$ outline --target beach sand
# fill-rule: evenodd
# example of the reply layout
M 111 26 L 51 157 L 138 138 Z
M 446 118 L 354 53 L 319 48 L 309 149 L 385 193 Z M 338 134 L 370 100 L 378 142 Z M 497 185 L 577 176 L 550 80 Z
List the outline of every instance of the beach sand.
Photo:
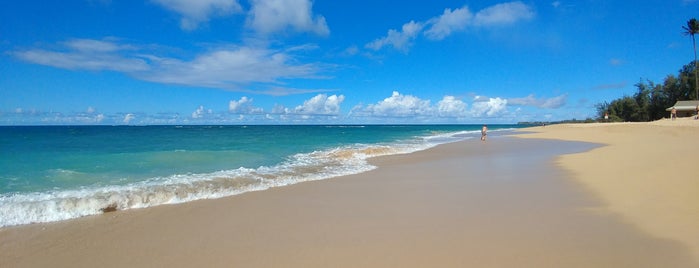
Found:
M 526 130 L 535 132 L 520 137 L 556 139 L 594 142 L 608 145 L 582 154 L 567 155 L 560 157 L 557 163 L 565 169 L 573 172 L 576 180 L 602 200 L 603 206 L 598 209 L 599 213 L 610 213 L 622 216 L 625 220 L 647 233 L 657 237 L 681 242 L 690 248 L 695 258 L 699 260 L 699 174 L 699 121 L 688 118 L 682 118 L 675 120 L 662 120 L 646 123 L 582 124 L 556 125 Z
M 224 198 L 110 213 L 62 222 L 21 226 L 0 229 L 0 267 L 527 267 L 699 267 L 687 239 L 657 233 L 626 214 L 615 210 L 614 203 L 600 190 L 585 182 L 590 170 L 599 170 L 597 158 L 588 162 L 574 159 L 602 151 L 606 154 L 629 154 L 630 160 L 646 155 L 637 150 L 618 152 L 621 148 L 585 143 L 491 135 L 486 143 L 476 139 L 444 145 L 417 153 L 376 158 L 371 161 L 380 168 L 369 172 L 327 180 L 299 184 Z M 630 126 L 630 131 L 610 125 L 583 131 L 614 134 L 596 136 L 588 141 L 613 144 L 607 137 L 640 135 L 657 127 L 652 125 Z M 635 163 L 613 177 L 607 175 L 621 170 L 612 165 L 602 173 L 607 180 L 638 178 L 638 174 L 667 173 L 655 170 L 657 166 Z M 654 145 L 672 143 L 673 153 L 685 152 L 672 139 L 684 138 L 696 129 L 669 128 L 656 134 Z M 565 132 L 572 141 L 580 131 L 569 131 L 566 125 L 532 130 L 540 133 L 522 134 L 529 137 L 551 133 L 559 140 Z M 665 180 L 643 181 L 658 188 L 680 186 Z M 630 194 L 627 186 L 607 194 L 625 196 Z M 656 217 L 683 217 L 672 210 Z M 560 154 L 587 152 L 557 158 Z M 578 167 L 576 162 L 594 166 Z M 684 173 L 678 165 L 675 172 Z

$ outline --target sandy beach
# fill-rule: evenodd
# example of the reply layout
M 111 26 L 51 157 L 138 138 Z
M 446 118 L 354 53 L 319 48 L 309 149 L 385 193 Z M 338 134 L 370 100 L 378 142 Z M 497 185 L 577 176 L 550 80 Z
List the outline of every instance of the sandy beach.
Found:
M 696 155 L 699 150 L 699 121 L 688 118 L 681 118 L 676 120 L 663 120 L 647 123 L 584 124 L 550 126 L 526 130 L 536 133 L 519 136 L 524 137 L 594 142 L 608 145 L 582 154 L 565 155 L 559 158 L 557 162 L 564 169 L 572 171 L 575 179 L 589 191 L 596 195 L 604 204 L 597 212 L 620 215 L 627 221 L 647 233 L 657 237 L 681 242 L 690 248 L 695 258 L 699 260 L 699 180 L 697 174 L 699 161 Z
M 0 267 L 380 267 L 699 267 L 699 191 L 699 185 L 690 172 L 696 165 L 691 156 L 699 147 L 696 137 L 699 123 L 679 120 L 637 124 L 559 125 L 526 129 L 515 137 L 492 135 L 486 143 L 476 139 L 444 145 L 416 153 L 371 159 L 378 169 L 360 174 L 300 184 L 224 198 L 110 213 L 62 222 L 0 228 Z

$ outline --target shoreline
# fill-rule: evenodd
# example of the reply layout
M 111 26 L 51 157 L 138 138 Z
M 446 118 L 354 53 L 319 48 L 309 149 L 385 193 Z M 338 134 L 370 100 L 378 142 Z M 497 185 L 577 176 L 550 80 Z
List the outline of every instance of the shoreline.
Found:
M 592 149 L 593 144 L 493 136 L 486 143 L 470 140 L 442 145 L 420 152 L 374 158 L 370 160 L 378 169 L 359 174 L 298 184 L 223 198 L 134 210 L 120 211 L 62 222 L 11 227 L 0 230 L 0 266 L 16 267 L 53 266 L 93 267 L 152 266 L 190 267 L 197 265 L 220 267 L 423 267 L 427 266 L 450 267 L 551 267 L 697 267 L 688 250 L 679 242 L 650 236 L 618 215 L 591 213 L 589 209 L 602 206 L 603 202 L 575 183 L 574 175 L 552 163 L 557 156 Z
M 102 169 L 114 171 L 105 173 L 71 168 L 69 163 L 64 163 L 65 167 L 48 168 L 40 174 L 32 176 L 0 176 L 10 180 L 0 196 L 0 210 L 4 215 L 0 220 L 0 227 L 59 221 L 99 214 L 105 210 L 128 210 L 228 196 L 298 183 L 310 180 L 319 180 L 363 172 L 375 168 L 367 163 L 367 159 L 373 156 L 408 153 L 425 149 L 439 143 L 449 142 L 471 135 L 473 126 L 457 127 L 458 131 L 448 132 L 438 125 L 431 131 L 424 127 L 397 127 L 406 129 L 399 135 L 385 133 L 396 140 L 377 139 L 373 142 L 352 144 L 348 142 L 368 133 L 380 135 L 384 126 L 355 129 L 346 133 L 344 127 L 324 126 L 304 126 L 300 129 L 330 129 L 336 134 L 343 133 L 335 144 L 330 143 L 317 148 L 311 146 L 313 142 L 306 141 L 295 145 L 278 143 L 279 150 L 288 150 L 282 153 L 270 148 L 261 153 L 254 144 L 237 151 L 223 150 L 227 153 L 210 153 L 202 154 L 195 150 L 178 149 L 159 153 L 152 152 L 133 155 L 107 153 L 117 157 L 99 155 L 102 160 L 114 158 L 120 163 Z M 71 153 L 57 154 L 53 159 L 78 159 L 73 165 L 88 167 L 102 165 L 95 162 L 85 162 Z M 117 172 L 119 166 L 129 171 L 131 163 L 145 162 L 142 170 L 154 169 L 159 171 L 145 172 L 141 175 L 134 175 L 141 172 Z M 206 169 L 197 171 L 204 161 L 217 163 Z M 278 127 L 259 127 L 255 132 L 275 131 Z M 256 164 L 242 165 L 248 157 L 260 163 Z M 113 183 L 95 183 L 91 177 L 104 179 Z M 28 177 L 36 178 L 36 187 L 27 192 L 33 182 Z M 24 167 L 41 166 L 41 160 L 37 163 L 26 164 Z M 225 166 L 219 169 L 212 167 L 225 162 Z M 99 127 L 102 132 L 109 133 L 109 128 Z M 344 136 L 350 136 L 347 141 L 341 142 Z M 92 144 L 100 149 L 104 144 Z M 173 127 L 156 127 L 168 129 L 172 132 Z M 31 159 L 36 156 L 28 156 L 22 158 Z M 234 126 L 227 131 L 239 129 Z M 240 134 L 245 139 L 248 135 Z M 387 126 L 391 129 L 397 126 Z

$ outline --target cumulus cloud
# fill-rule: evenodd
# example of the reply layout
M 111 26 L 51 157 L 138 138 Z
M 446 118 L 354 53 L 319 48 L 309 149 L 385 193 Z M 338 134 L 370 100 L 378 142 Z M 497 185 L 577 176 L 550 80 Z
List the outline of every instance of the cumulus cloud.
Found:
M 566 104 L 567 100 L 567 96 L 566 94 L 555 97 L 549 98 L 536 98 L 533 94 L 523 98 L 511 98 L 507 100 L 508 104 L 514 105 L 527 106 L 531 106 L 539 108 L 546 108 L 551 109 L 558 108 Z
M 513 2 L 498 4 L 487 8 L 480 11 L 474 16 L 473 21 L 474 25 L 483 26 L 490 26 L 512 24 L 518 21 L 530 19 L 535 16 L 533 9 L 524 3 L 517 1 L 518 2 Z
M 280 104 L 275 104 L 275 105 L 272 110 L 272 114 L 286 114 L 291 113 L 291 110 L 287 108 Z
M 210 114 L 213 112 L 210 110 L 207 111 L 203 106 L 199 106 L 192 114 L 191 117 L 195 119 L 201 118 L 205 116 L 207 113 Z
M 84 124 L 98 124 L 105 120 L 105 115 L 103 114 L 77 113 L 79 114 L 67 115 L 59 115 L 58 117 L 54 117 L 54 120 L 63 122 L 67 123 Z
M 222 16 L 226 16 L 243 11 L 237 0 L 198 0 L 194 1 L 188 0 L 151 0 L 155 3 L 169 10 L 177 13 L 181 15 L 180 25 L 181 29 L 190 31 L 198 28 L 199 24 L 209 21 L 210 17 Z
M 471 113 L 473 117 L 483 117 L 485 116 L 490 117 L 494 117 L 499 116 L 506 113 L 508 101 L 505 99 L 499 98 L 485 98 L 478 96 L 474 99 L 474 103 L 472 104 Z
M 91 107 L 88 107 L 85 112 L 86 113 L 80 113 L 75 116 L 74 117 L 74 121 L 78 121 L 84 123 L 101 123 L 104 119 L 105 121 L 105 115 L 101 113 L 97 113 L 95 108 Z
M 362 116 L 393 117 L 405 117 L 429 115 L 431 114 L 433 110 L 429 100 L 423 100 L 411 95 L 403 95 L 394 90 L 391 96 L 375 104 L 370 104 L 365 107 L 357 106 L 353 109 L 352 114 Z
M 244 114 L 262 113 L 264 109 L 255 107 L 252 105 L 253 99 L 243 96 L 240 100 L 236 101 L 237 100 L 231 100 L 229 103 L 229 112 L 233 113 Z
M 413 41 L 423 28 L 423 24 L 418 22 L 410 21 L 402 26 L 402 28 L 400 31 L 392 29 L 389 30 L 387 36 L 377 39 L 365 45 L 365 47 L 375 50 L 378 50 L 386 46 L 391 46 L 396 49 L 403 51 L 407 51 Z
M 496 5 L 488 7 L 479 11 L 474 14 L 466 7 L 458 8 L 453 10 L 448 8 L 444 10 L 443 14 L 429 19 L 423 22 L 419 21 L 418 22 L 412 21 L 403 25 L 402 30 L 397 30 L 391 29 L 386 36 L 377 39 L 365 45 L 366 48 L 377 50 L 387 46 L 391 46 L 396 49 L 406 52 L 410 46 L 420 33 L 424 34 L 427 39 L 434 40 L 441 40 L 456 32 L 463 31 L 469 27 L 487 27 L 508 25 L 533 18 L 535 15 L 533 8 L 519 1 L 515 1 Z
M 340 111 L 340 106 L 344 99 L 344 95 L 334 95 L 328 96 L 325 94 L 319 94 L 314 97 L 308 100 L 304 101 L 303 105 L 297 106 L 292 112 L 296 114 L 315 115 L 339 115 Z
M 466 6 L 452 11 L 451 9 L 445 9 L 444 13 L 441 16 L 430 19 L 427 23 L 431 26 L 424 33 L 429 39 L 436 40 L 440 40 L 453 33 L 452 32 L 464 30 L 473 16 L 473 15 Z
M 247 25 L 259 33 L 268 34 L 282 32 L 288 30 L 294 30 L 300 32 L 309 32 L 324 36 L 328 35 L 330 32 L 324 17 L 319 15 L 314 16 L 312 10 L 312 0 L 251 0 L 251 9 L 248 16 Z
M 135 119 L 135 115 L 130 113 L 125 115 L 122 121 L 124 124 L 128 124 L 133 120 Z
M 467 112 L 467 104 L 453 96 L 444 96 L 442 100 L 437 103 L 437 110 L 438 116 L 445 117 L 464 117 Z
M 433 106 L 430 100 L 424 100 L 412 95 L 403 95 L 397 91 L 393 91 L 391 96 L 374 104 L 369 104 L 365 106 L 360 104 L 352 108 L 350 112 L 350 116 L 375 117 L 394 117 L 401 118 L 418 117 L 423 119 L 432 117 L 451 118 L 464 118 L 469 115 L 468 106 L 465 102 L 453 96 L 445 96 Z
M 312 0 L 250 0 L 250 9 L 247 13 L 246 26 L 260 34 L 265 35 L 290 31 L 314 33 L 323 36 L 329 35 L 330 31 L 324 17 L 320 15 L 313 15 L 312 8 Z M 225 17 L 234 14 L 243 13 L 243 8 L 237 0 L 150 0 L 158 5 L 181 16 L 180 28 L 187 31 L 196 30 L 200 24 L 205 23 L 215 17 Z

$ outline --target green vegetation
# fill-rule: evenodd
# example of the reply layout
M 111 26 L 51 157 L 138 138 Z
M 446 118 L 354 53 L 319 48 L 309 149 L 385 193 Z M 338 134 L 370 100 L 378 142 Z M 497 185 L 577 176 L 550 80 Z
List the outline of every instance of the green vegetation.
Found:
M 685 100 L 693 100 L 697 98 L 697 92 L 692 85 L 696 83 L 695 68 L 695 64 L 691 63 L 684 66 L 679 71 L 678 76 L 668 75 L 662 84 L 656 84 L 649 80 L 645 81 L 641 80 L 635 85 L 638 90 L 633 96 L 627 96 L 608 102 L 599 103 L 596 107 L 599 120 L 604 118 L 605 113 L 608 113 L 610 122 L 622 122 L 626 121 L 637 122 L 658 120 L 669 116 L 665 109 L 674 105 L 676 101 Z
M 676 101 L 689 100 L 699 100 L 699 80 L 697 77 L 698 70 L 695 35 L 699 33 L 699 22 L 694 18 L 687 21 L 687 25 L 682 27 L 685 35 L 691 36 L 694 50 L 694 61 L 682 67 L 679 71 L 678 76 L 668 75 L 662 84 L 656 84 L 649 80 L 645 82 L 642 80 L 634 86 L 639 90 L 632 96 L 627 96 L 608 102 L 601 103 L 596 106 L 598 117 L 600 121 L 604 119 L 605 114 L 608 114 L 610 122 L 631 121 L 635 122 L 646 121 L 651 121 L 661 119 L 669 115 L 665 109 L 674 105 Z
M 699 79 L 697 78 L 698 74 L 697 65 L 697 54 L 696 45 L 695 34 L 699 34 L 699 22 L 694 18 L 687 21 L 687 26 L 683 26 L 684 34 L 692 37 L 692 40 L 694 52 L 694 66 L 695 72 L 694 70 L 695 93 L 699 100 Z

